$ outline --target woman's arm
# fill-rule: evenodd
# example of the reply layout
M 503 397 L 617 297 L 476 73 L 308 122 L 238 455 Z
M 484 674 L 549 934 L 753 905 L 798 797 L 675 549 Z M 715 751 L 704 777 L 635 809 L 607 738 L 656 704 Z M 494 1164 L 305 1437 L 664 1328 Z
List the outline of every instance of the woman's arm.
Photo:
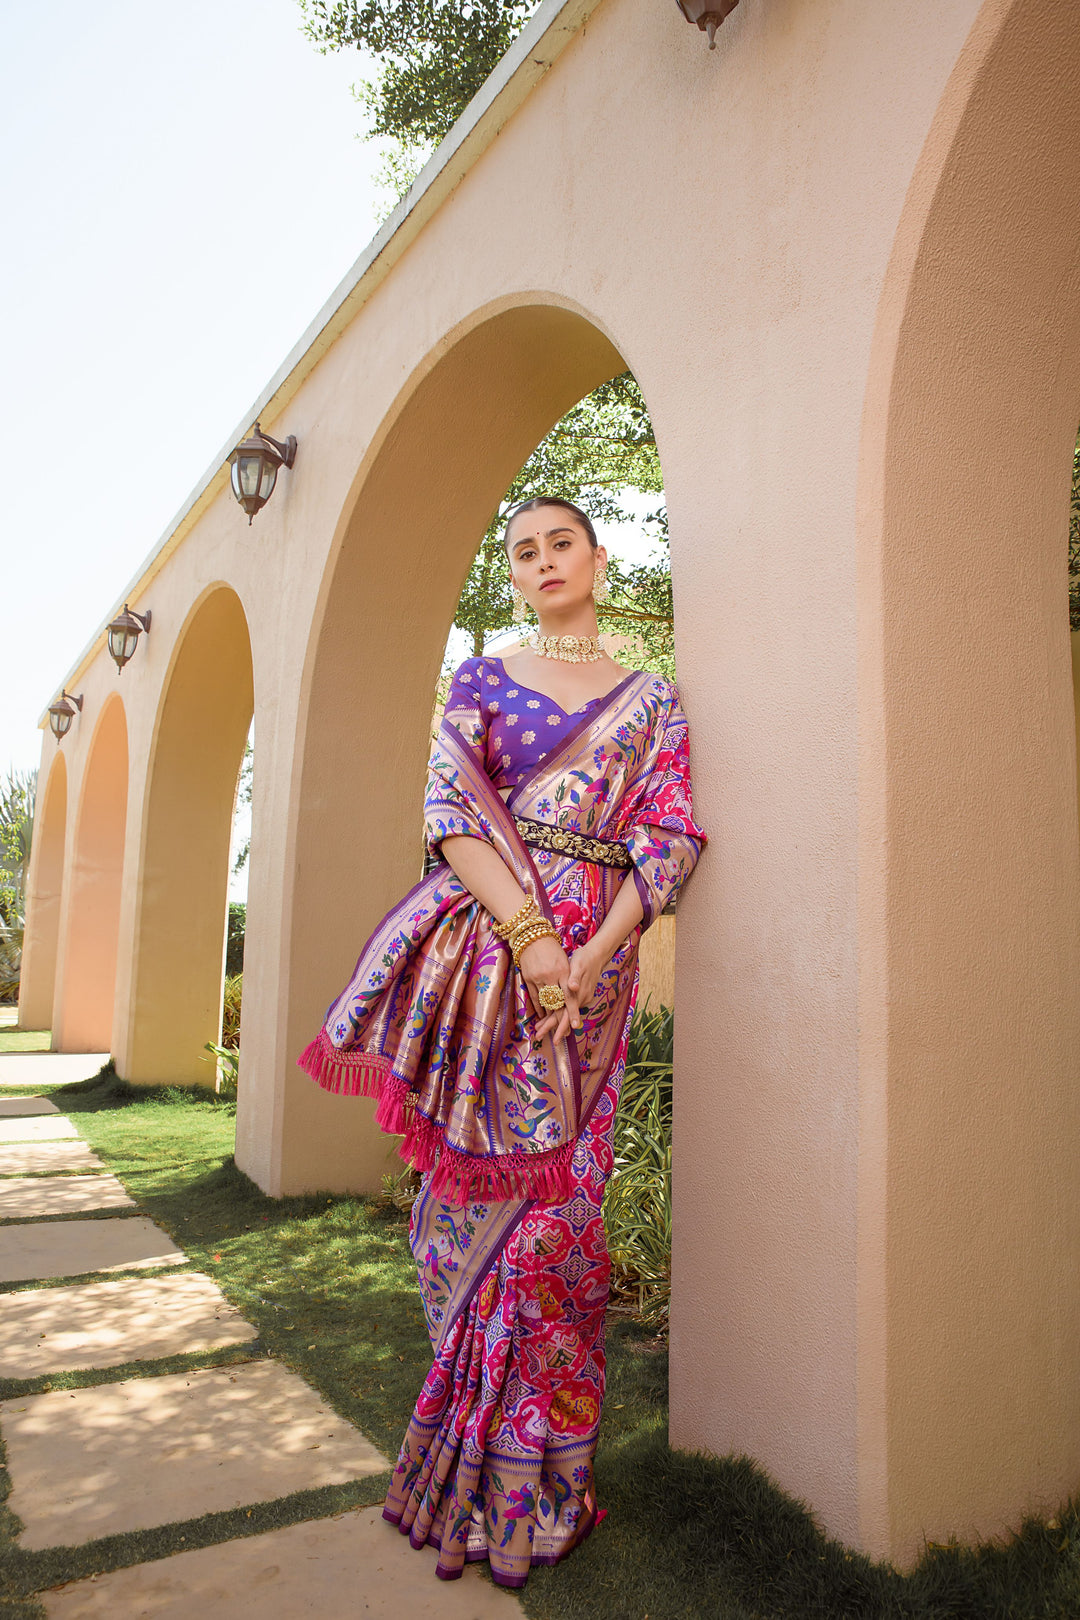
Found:
M 439 847 L 442 854 L 461 881 L 479 903 L 498 921 L 504 921 L 514 915 L 526 901 L 527 896 L 492 844 L 471 836 L 454 835 L 443 838 Z

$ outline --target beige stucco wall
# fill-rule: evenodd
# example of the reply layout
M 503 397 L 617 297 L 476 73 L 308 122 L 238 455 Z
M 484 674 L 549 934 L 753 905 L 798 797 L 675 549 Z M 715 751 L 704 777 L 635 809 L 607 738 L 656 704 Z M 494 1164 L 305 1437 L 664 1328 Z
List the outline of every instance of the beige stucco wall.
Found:
M 212 480 L 131 600 L 154 611 L 153 631 L 122 678 L 131 759 L 113 1033 L 119 1072 L 139 1073 L 139 1031 L 153 1025 L 160 1052 L 185 1025 L 166 983 L 140 992 L 155 765 L 171 681 L 194 605 L 217 583 L 236 593 L 251 651 L 221 676 L 222 758 L 251 680 L 257 741 L 237 1162 L 269 1192 L 371 1185 L 388 1161 L 365 1106 L 318 1093 L 294 1066 L 374 922 L 415 879 L 415 836 L 432 689 L 453 605 L 478 537 L 514 470 L 563 409 L 625 364 L 642 384 L 658 434 L 670 512 L 681 690 L 690 720 L 698 811 L 713 840 L 679 906 L 671 1434 L 675 1444 L 750 1453 L 850 1542 L 905 1560 L 929 1537 L 994 1530 L 1078 1484 L 1076 1073 L 1078 861 L 1075 752 L 1062 549 L 1078 398 L 1072 227 L 1062 207 L 1080 145 L 1067 95 L 1077 51 L 1063 0 L 741 1 L 711 53 L 671 5 L 603 0 L 402 252 L 387 246 L 383 278 L 261 414 L 267 429 L 299 437 L 297 464 L 253 526 Z M 100 651 L 77 674 L 87 705 L 64 748 L 76 803 L 95 716 L 119 677 Z

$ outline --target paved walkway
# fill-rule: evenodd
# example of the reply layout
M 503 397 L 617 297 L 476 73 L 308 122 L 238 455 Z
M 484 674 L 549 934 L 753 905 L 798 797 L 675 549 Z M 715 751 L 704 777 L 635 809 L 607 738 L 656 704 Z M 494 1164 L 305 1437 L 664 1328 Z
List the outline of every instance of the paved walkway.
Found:
M 69 1370 L 100 1371 L 100 1380 L 78 1389 L 53 1389 L 0 1402 L 0 1427 L 13 1484 L 8 1506 L 23 1524 L 17 1540 L 26 1550 L 78 1546 L 98 1538 L 181 1523 L 211 1512 L 266 1504 L 300 1491 L 386 1473 L 391 1462 L 297 1375 L 266 1356 L 164 1375 L 116 1377 L 119 1365 L 242 1345 L 257 1335 L 208 1276 L 185 1269 L 186 1257 L 135 1205 L 63 1115 L 47 1099 L 4 1097 L 12 1065 L 48 1084 L 97 1073 L 102 1057 L 0 1056 L 0 1379 L 30 1380 Z M 256 1604 L 261 1620 L 353 1620 L 520 1620 L 521 1607 L 509 1593 L 492 1588 L 473 1567 L 459 1583 L 443 1584 L 434 1577 L 435 1553 L 416 1554 L 383 1520 L 377 1505 L 193 1550 L 52 1588 L 38 1596 L 51 1620 L 247 1620 Z

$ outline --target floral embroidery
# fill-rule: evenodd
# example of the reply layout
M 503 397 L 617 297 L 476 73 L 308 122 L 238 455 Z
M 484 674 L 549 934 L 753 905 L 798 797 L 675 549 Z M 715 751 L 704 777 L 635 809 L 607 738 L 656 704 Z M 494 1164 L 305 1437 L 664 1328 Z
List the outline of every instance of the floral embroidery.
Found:
M 547 718 L 547 724 L 556 726 L 560 724 L 560 716 L 551 713 Z
M 535 733 L 531 731 L 522 732 L 521 738 L 522 744 L 529 745 L 535 741 Z
M 519 696 L 519 690 L 515 688 L 508 690 L 507 694 L 508 698 L 513 699 Z
M 487 709 L 490 714 L 498 714 L 500 711 L 500 706 L 497 700 L 491 700 L 487 705 Z
M 486 678 L 487 685 L 497 686 L 500 684 L 499 679 L 497 676 L 489 674 Z
M 519 718 L 518 714 L 508 714 L 505 718 L 505 722 L 507 726 L 517 725 Z
M 532 709 L 538 709 L 541 705 L 539 700 L 527 700 L 527 706 Z

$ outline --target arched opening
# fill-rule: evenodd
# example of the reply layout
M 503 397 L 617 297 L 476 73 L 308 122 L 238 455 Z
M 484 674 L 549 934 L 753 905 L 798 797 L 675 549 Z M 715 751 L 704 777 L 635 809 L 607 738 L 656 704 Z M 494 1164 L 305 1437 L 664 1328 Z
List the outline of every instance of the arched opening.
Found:
M 128 786 L 128 745 L 126 720 L 122 700 L 114 694 L 105 704 L 89 748 L 76 817 L 63 959 L 55 993 L 56 1005 L 52 1023 L 54 1050 L 70 1052 L 111 1051 Z
M 883 294 L 868 388 L 860 499 L 861 835 L 859 886 L 861 1135 L 858 1384 L 862 1540 L 869 1549 L 907 1560 L 929 1539 L 992 1533 L 1075 1490 L 1080 1437 L 1080 1183 L 1075 1172 L 1080 1145 L 1080 863 L 1066 560 L 1069 474 L 1080 406 L 1080 106 L 1075 94 L 1080 48 L 1071 0 L 988 0 L 954 71 L 911 187 Z
M 253 709 L 253 673 L 248 627 L 241 602 L 232 589 L 216 584 L 198 601 L 180 635 L 155 725 L 145 804 L 138 906 L 135 924 L 133 987 L 123 1062 L 124 1078 L 141 1083 L 215 1084 L 216 1068 L 204 1046 L 220 1038 L 232 819 L 239 772 Z
M 67 765 L 62 751 L 58 750 L 49 769 L 35 822 L 19 995 L 19 1022 L 23 1029 L 47 1029 L 51 1025 L 56 977 L 67 814 Z
M 275 1091 L 242 1097 L 237 1136 L 237 1162 L 275 1195 L 310 1188 L 365 1190 L 398 1161 L 373 1124 L 371 1105 L 321 1092 L 293 1064 L 351 969 L 360 945 L 380 918 L 417 879 L 417 829 L 432 700 L 450 620 L 480 536 L 518 468 L 555 421 L 598 383 L 626 369 L 626 362 L 606 336 L 581 314 L 552 303 L 534 302 L 478 317 L 446 343 L 409 387 L 361 469 L 324 590 L 307 664 L 287 921 L 286 1070 Z

